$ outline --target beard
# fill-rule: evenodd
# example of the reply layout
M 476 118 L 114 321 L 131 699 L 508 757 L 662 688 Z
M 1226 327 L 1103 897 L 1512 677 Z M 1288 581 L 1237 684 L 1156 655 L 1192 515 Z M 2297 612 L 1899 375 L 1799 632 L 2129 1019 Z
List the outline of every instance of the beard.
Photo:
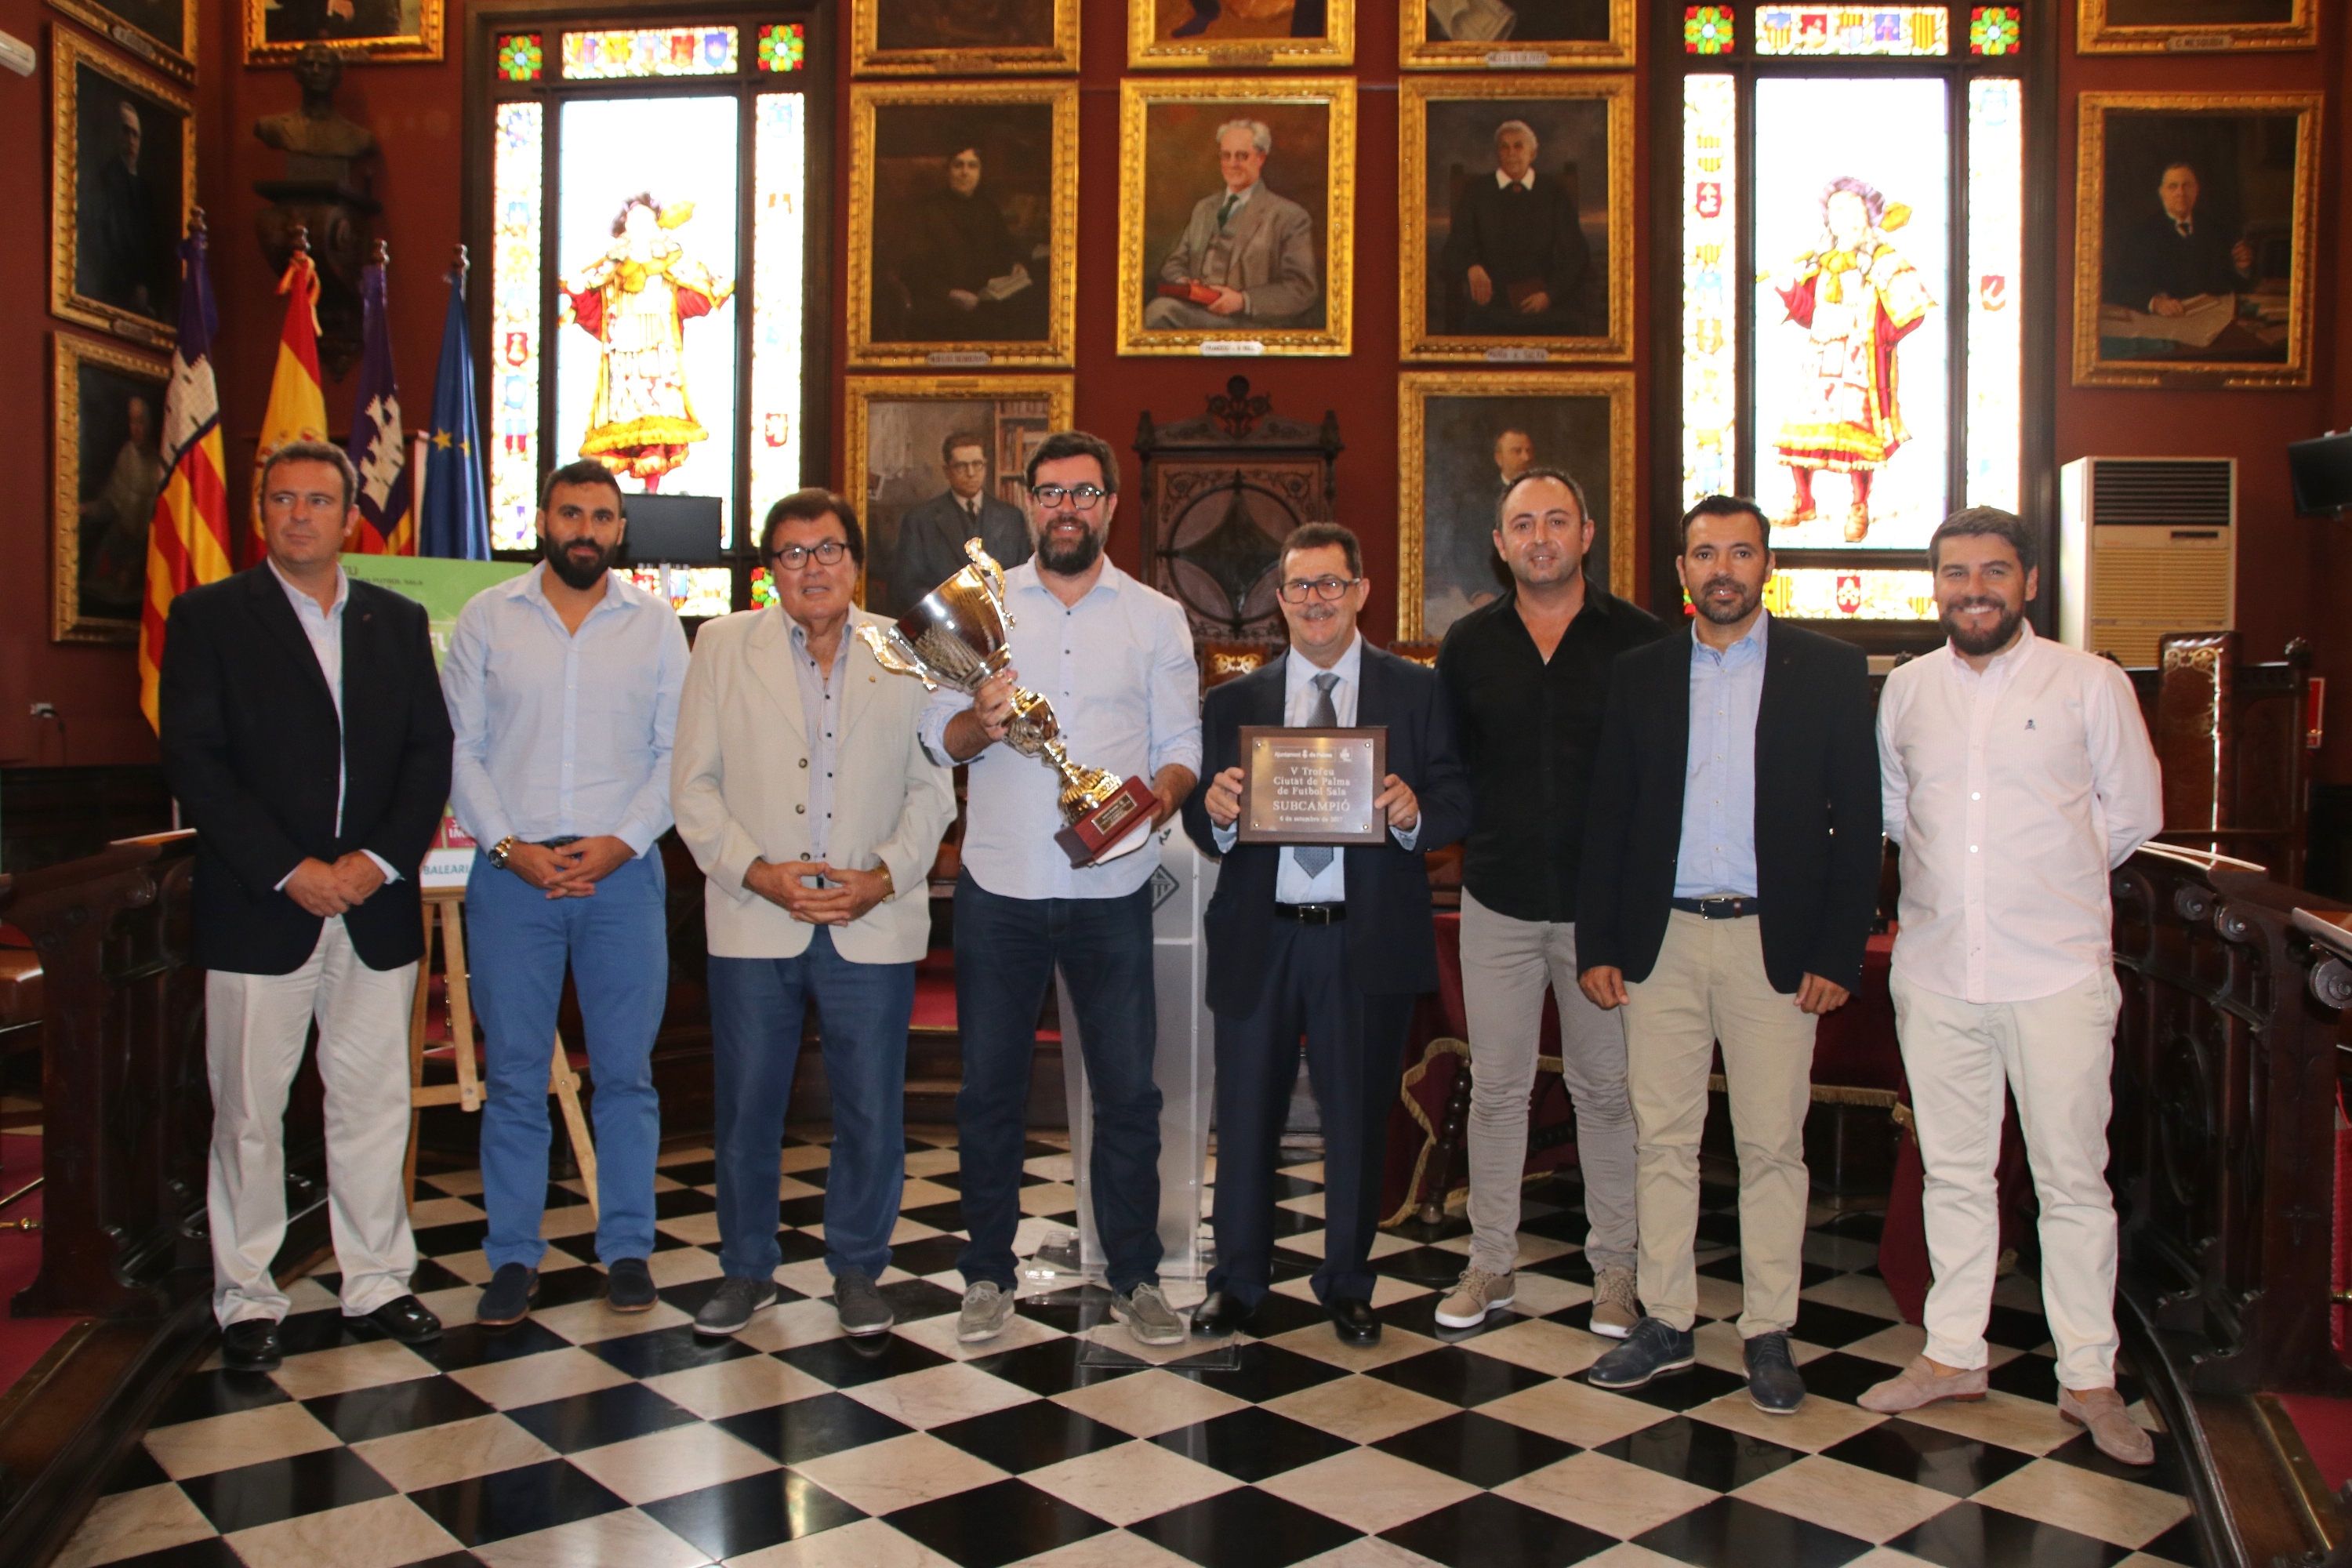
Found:
M 1939 610 L 1939 621 L 1954 648 L 1966 656 L 1983 657 L 2001 650 L 2016 634 L 2023 616 L 2022 605 L 2013 607 L 1994 599 L 1978 598 L 1958 601 Z M 1963 611 L 1980 608 L 2000 610 L 1999 617 L 1988 627 L 1980 631 L 1965 630 L 1958 617 Z
M 619 552 L 619 543 L 607 547 L 596 546 L 593 540 L 585 537 L 559 542 L 551 535 L 542 535 L 541 555 L 556 576 L 573 591 L 584 591 L 592 587 L 609 570 Z M 593 561 L 585 561 L 572 552 L 572 546 L 585 543 L 596 551 Z
M 1084 573 L 1093 565 L 1102 553 L 1102 535 L 1089 526 L 1081 540 L 1070 545 L 1058 547 L 1054 542 L 1054 529 L 1066 519 L 1048 518 L 1040 531 L 1036 559 L 1045 569 L 1062 576 L 1072 576 Z
M 1760 602 L 1760 584 L 1752 588 L 1727 574 L 1706 579 L 1694 597 L 1694 606 L 1697 615 L 1716 625 L 1732 625 L 1753 613 Z M 1710 596 L 1717 587 L 1727 585 L 1738 590 L 1738 597 L 1727 604 L 1717 603 Z

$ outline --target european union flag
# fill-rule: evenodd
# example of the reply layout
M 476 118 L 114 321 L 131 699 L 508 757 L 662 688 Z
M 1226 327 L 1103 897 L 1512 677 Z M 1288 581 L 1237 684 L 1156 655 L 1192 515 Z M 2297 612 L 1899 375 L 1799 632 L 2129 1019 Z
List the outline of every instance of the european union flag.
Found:
M 451 284 L 429 426 L 421 442 L 425 456 L 419 553 L 425 556 L 477 560 L 490 559 L 484 462 L 479 447 L 474 375 L 465 304 L 466 261 L 462 250 L 448 278 Z

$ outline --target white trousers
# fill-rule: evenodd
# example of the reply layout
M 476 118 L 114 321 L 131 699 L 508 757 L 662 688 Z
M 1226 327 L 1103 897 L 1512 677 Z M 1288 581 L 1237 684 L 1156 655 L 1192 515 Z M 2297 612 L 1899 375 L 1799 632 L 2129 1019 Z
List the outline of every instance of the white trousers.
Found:
M 2117 1224 L 2106 1175 L 2111 1062 L 2121 990 L 2106 970 L 2055 994 L 2023 1002 L 1972 1005 L 1907 982 L 1898 966 L 1890 985 L 1925 1170 L 1925 1227 L 1934 1277 L 1925 1308 L 1927 1356 L 1948 1366 L 1974 1370 L 1988 1363 L 1985 1337 L 2000 1247 L 1997 1179 L 2005 1109 L 2004 1080 L 2016 1103 L 2039 1201 L 2043 1300 L 2062 1385 L 2078 1391 L 2112 1386 L 2118 1339 L 2113 1308 L 2117 1266 Z
M 242 1319 L 284 1317 L 289 1305 L 270 1270 L 287 1230 L 284 1176 L 284 1110 L 314 1016 L 320 1034 L 317 1058 L 323 1085 L 331 1223 L 345 1314 L 362 1316 L 407 1293 L 416 1258 L 402 1180 L 411 1111 L 407 1045 L 415 963 L 377 972 L 359 959 L 341 918 L 331 918 L 308 962 L 285 976 L 209 971 L 206 980 L 208 1073 L 215 1113 L 207 1191 L 217 1321 L 225 1327 Z

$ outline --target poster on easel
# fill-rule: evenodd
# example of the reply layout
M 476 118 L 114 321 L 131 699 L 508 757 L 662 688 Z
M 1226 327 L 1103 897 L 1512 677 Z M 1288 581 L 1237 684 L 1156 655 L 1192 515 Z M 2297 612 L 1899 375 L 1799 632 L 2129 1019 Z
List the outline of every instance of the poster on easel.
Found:
M 529 562 L 461 560 L 348 553 L 340 558 L 348 575 L 390 589 L 423 605 L 428 615 L 436 668 L 445 659 L 459 613 L 476 594 L 532 569 Z M 465 887 L 477 845 L 446 807 L 418 877 L 422 889 Z

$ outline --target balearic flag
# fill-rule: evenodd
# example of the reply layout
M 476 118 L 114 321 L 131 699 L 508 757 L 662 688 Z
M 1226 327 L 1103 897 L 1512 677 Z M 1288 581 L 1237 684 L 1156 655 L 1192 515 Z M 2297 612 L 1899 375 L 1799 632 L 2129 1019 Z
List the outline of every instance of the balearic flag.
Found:
M 417 439 L 422 499 L 419 552 L 425 556 L 477 560 L 490 559 L 484 464 L 477 436 L 478 426 L 465 297 L 467 263 L 464 246 L 459 246 L 447 280 L 451 284 L 429 428 Z
M 261 472 L 264 462 L 276 448 L 294 440 L 325 441 L 329 439 L 318 349 L 316 305 L 320 287 L 303 229 L 296 228 L 294 251 L 277 290 L 289 299 L 256 456 L 248 564 L 259 563 L 268 551 L 262 525 Z
M 402 555 L 416 554 L 416 531 L 411 473 L 403 437 L 400 406 L 389 338 L 386 290 L 387 246 L 377 241 L 374 259 L 362 274 L 363 353 L 349 449 L 358 478 L 357 505 L 361 521 L 349 548 L 358 552 Z
M 142 709 L 152 726 L 159 726 L 158 682 L 169 612 L 174 597 L 191 588 L 226 577 L 230 574 L 230 529 L 211 342 L 218 322 L 206 270 L 204 214 L 196 208 L 179 252 L 182 270 L 177 341 L 163 410 L 163 444 L 166 472 L 151 524 L 139 648 Z

